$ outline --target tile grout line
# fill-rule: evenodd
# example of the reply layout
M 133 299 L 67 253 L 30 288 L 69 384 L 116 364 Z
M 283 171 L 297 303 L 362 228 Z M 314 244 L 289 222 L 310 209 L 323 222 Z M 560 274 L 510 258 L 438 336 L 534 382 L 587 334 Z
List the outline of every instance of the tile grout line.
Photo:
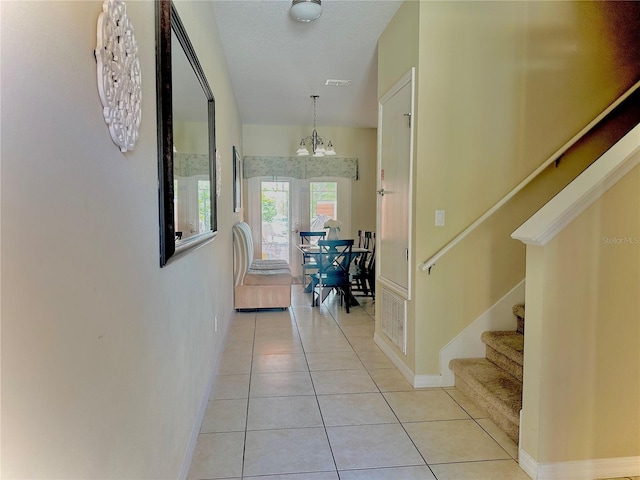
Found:
M 478 422 L 478 418 L 475 417 L 464 408 L 447 390 L 443 388 L 443 389 L 452 400 L 473 420 L 475 424 L 489 436 L 510 458 L 518 463 L 518 459 L 513 457 L 491 433 L 486 429 Z M 482 417 L 482 419 L 490 419 L 487 417 Z
M 292 305 L 286 318 L 290 323 L 287 324 L 288 327 L 295 327 L 297 335 L 297 339 L 300 343 L 300 352 L 304 357 L 304 363 L 301 362 L 297 364 L 297 368 L 305 367 L 311 383 L 313 393 L 306 395 L 275 395 L 275 397 L 290 397 L 301 396 L 308 397 L 312 395 L 315 397 L 315 404 L 318 410 L 322 428 L 324 428 L 325 436 L 328 445 L 332 456 L 333 466 L 333 470 L 317 470 L 306 472 L 288 472 L 293 475 L 299 475 L 303 477 L 304 473 L 318 475 L 322 472 L 333 475 L 332 471 L 337 475 L 338 480 L 343 478 L 337 467 L 337 463 L 333 447 L 329 438 L 328 429 L 334 427 L 340 427 L 344 425 L 336 425 L 331 427 L 326 424 L 325 416 L 319 402 L 319 395 L 313 377 L 310 362 L 320 369 L 315 372 L 332 371 L 332 368 L 325 369 L 328 367 L 334 367 L 341 364 L 344 368 L 339 368 L 335 371 L 354 370 L 349 366 L 353 363 L 350 359 L 347 363 L 343 363 L 341 358 L 332 363 L 331 357 L 333 352 L 331 347 L 332 334 L 326 339 L 328 343 L 326 346 L 329 351 L 325 353 L 325 346 L 321 344 L 316 345 L 315 341 L 325 341 L 325 335 L 322 330 L 317 330 L 314 328 L 316 324 L 324 325 L 326 320 L 326 326 L 332 329 L 336 326 L 338 327 L 335 333 L 340 332 L 340 337 L 346 339 L 349 349 L 344 351 L 348 353 L 348 357 L 355 356 L 364 368 L 364 370 L 373 383 L 376 390 L 370 394 L 376 393 L 382 396 L 384 403 L 391 413 L 395 421 L 387 424 L 399 424 L 415 449 L 423 461 L 423 465 L 428 468 L 434 479 L 438 478 L 435 473 L 433 468 L 450 465 L 461 464 L 489 463 L 494 462 L 514 462 L 518 467 L 517 455 L 515 456 L 508 452 L 513 451 L 510 443 L 504 443 L 504 445 L 498 440 L 499 436 L 495 436 L 498 432 L 491 433 L 492 425 L 487 417 L 478 416 L 477 418 L 472 415 L 471 404 L 466 404 L 464 396 L 458 398 L 454 397 L 455 389 L 440 387 L 432 390 L 439 391 L 443 391 L 447 394 L 446 397 L 454 402 L 474 423 L 485 434 L 492 439 L 493 443 L 498 446 L 503 453 L 506 454 L 506 458 L 485 458 L 477 460 L 448 461 L 435 463 L 430 465 L 405 427 L 417 423 L 422 423 L 429 422 L 419 420 L 402 422 L 399 417 L 402 411 L 397 412 L 391 406 L 390 401 L 385 394 L 391 394 L 401 392 L 415 392 L 423 390 L 412 388 L 409 390 L 403 390 L 401 385 L 396 382 L 394 377 L 383 376 L 379 378 L 380 384 L 373 379 L 372 372 L 376 370 L 375 366 L 377 365 L 375 355 L 366 364 L 362 359 L 361 354 L 366 358 L 369 346 L 364 342 L 360 343 L 360 335 L 364 338 L 369 338 L 361 335 L 362 332 L 357 329 L 351 330 L 355 336 L 348 337 L 343 328 L 347 328 L 360 326 L 360 322 L 359 318 L 354 318 L 356 324 L 352 324 L 350 316 L 342 316 L 340 308 L 334 308 L 323 306 L 319 307 L 322 311 L 317 313 L 315 307 L 311 311 L 311 317 L 307 317 L 308 310 L 302 302 L 296 305 Z M 240 478 L 245 478 L 246 472 L 245 470 L 248 451 L 247 436 L 249 432 L 248 427 L 251 402 L 252 381 L 255 376 L 259 375 L 260 365 L 255 363 L 258 354 L 256 349 L 260 349 L 262 344 L 260 339 L 263 337 L 267 339 L 269 335 L 268 333 L 271 326 L 270 322 L 272 318 L 268 313 L 264 314 L 259 311 L 254 311 L 253 315 L 248 318 L 247 327 L 251 325 L 252 331 L 247 330 L 241 337 L 249 339 L 242 348 L 248 353 L 250 345 L 250 350 L 249 383 L 246 396 L 247 400 L 244 423 L 244 439 L 242 447 L 242 460 Z M 283 332 L 277 331 L 273 338 L 279 342 L 289 339 L 288 334 L 285 339 L 284 318 L 277 317 L 273 326 L 279 326 L 282 320 Z M 363 309 L 363 315 L 354 315 L 362 318 L 362 325 L 369 325 L 369 321 L 372 317 L 372 314 Z M 368 392 L 356 392 L 340 393 L 338 392 L 322 394 L 327 396 L 338 395 L 362 395 L 370 393 Z M 347 465 L 344 471 L 347 472 L 358 471 L 362 471 L 364 476 L 371 467 L 351 468 Z M 390 466 L 378 467 L 377 470 L 396 468 L 408 468 L 415 465 L 399 465 L 394 467 Z M 315 426 L 311 423 L 306 427 L 298 427 L 294 426 L 282 428 L 285 429 L 318 428 L 320 425 Z M 344 427 L 365 425 L 366 423 L 354 423 L 345 425 Z M 270 428 L 261 428 L 254 431 L 266 431 L 280 428 L 272 427 Z M 309 343 L 308 348 L 318 351 L 308 351 L 303 340 L 303 336 Z M 328 356 L 325 358 L 317 358 L 313 357 L 314 354 L 324 354 Z M 440 420 L 435 419 L 430 421 L 462 420 L 453 418 Z M 258 318 L 262 316 L 265 317 L 266 322 L 260 322 Z M 357 351 L 353 342 L 359 346 L 360 351 Z M 305 328 L 309 328 L 309 332 L 302 334 Z M 378 425 L 369 421 L 366 425 Z M 291 340 L 296 340 L 295 332 Z M 294 354 L 298 353 L 297 350 L 289 353 Z M 485 423 L 487 428 L 480 423 L 482 421 Z M 341 320 L 346 322 L 345 326 L 341 322 Z M 388 388 L 383 391 L 385 384 Z M 248 337 L 246 333 L 252 333 Z M 283 355 L 290 352 L 282 352 Z M 316 365 L 316 361 L 322 362 Z M 212 434 L 218 433 L 216 432 L 209 432 Z M 309 360 L 309 355 L 313 356 Z M 299 362 L 302 358 L 295 361 Z M 228 375 L 234 375 L 232 372 Z M 428 453 L 429 449 L 424 452 Z M 329 410 L 325 413 L 329 414 Z M 484 422 L 485 419 L 489 421 Z
M 328 309 L 330 314 L 350 346 L 353 352 L 362 364 L 367 374 L 377 389 L 377 393 L 379 393 L 396 419 L 398 424 L 403 430 L 420 456 L 429 470 L 436 479 L 437 480 L 435 474 L 413 440 L 404 427 L 393 408 L 392 408 L 380 387 L 371 376 L 369 370 L 356 351 L 351 341 L 342 328 L 342 326 L 335 317 L 332 311 Z M 318 401 L 318 406 L 325 430 L 327 428 L 322 415 L 322 411 Z M 339 470 L 337 470 L 337 463 L 336 468 L 339 480 L 341 478 Z M 371 319 L 371 315 L 365 311 L 366 315 Z M 390 423 L 390 425 L 395 425 L 395 423 Z M 368 469 L 358 469 L 363 471 Z M 316 393 L 316 401 L 317 399 L 317 391 Z M 373 319 L 374 323 L 375 325 L 375 319 Z M 335 462 L 335 455 L 334 457 L 334 464 Z M 314 387 L 314 393 L 315 391 L 315 385 Z M 331 445 L 329 441 L 330 449 Z
M 416 451 L 424 462 L 425 465 L 436 479 L 437 480 L 437 478 L 435 474 L 415 443 L 413 439 L 409 434 L 406 429 L 403 423 L 398 416 L 398 415 L 389 403 L 387 398 L 382 390 L 378 384 L 371 376 L 370 370 L 365 364 L 360 357 L 360 356 L 353 346 L 350 339 L 347 336 L 347 339 L 352 348 L 362 363 L 375 385 L 383 399 L 394 416 L 398 422 L 398 423 L 411 443 L 414 447 Z M 371 315 L 367 312 L 364 312 L 370 317 L 371 319 Z M 374 324 L 375 329 L 375 318 L 373 318 Z M 340 326 L 340 327 L 342 331 L 342 327 Z
M 245 424 L 243 446 L 241 472 L 240 478 L 244 479 L 244 474 L 246 453 L 247 441 L 248 424 L 249 416 L 250 400 L 251 386 L 253 374 L 253 365 L 256 336 L 257 323 L 258 311 L 256 311 L 253 320 L 253 340 L 251 350 L 251 360 L 249 372 L 249 384 L 247 394 L 247 402 Z
M 379 389 L 377 385 L 366 369 L 366 367 L 358 355 L 353 346 L 350 340 L 347 336 L 342 328 L 342 326 L 337 320 L 335 316 L 331 310 L 327 309 L 333 320 L 349 345 L 351 349 L 358 359 L 362 364 L 365 370 L 378 390 L 379 392 Z M 336 472 L 339 480 L 342 478 L 341 474 L 337 467 L 337 463 L 335 457 L 333 453 L 333 449 L 329 440 L 327 428 L 320 407 L 317 395 L 316 393 L 316 398 L 325 430 L 334 461 L 334 463 L 336 466 Z M 315 385 L 314 390 L 315 392 Z
M 351 347 L 358 358 L 362 363 L 365 369 L 378 390 L 379 395 L 380 394 L 390 410 L 398 422 L 398 423 L 411 443 L 414 447 L 416 451 L 422 459 L 427 467 L 434 477 L 437 480 L 437 478 L 435 474 L 415 443 L 413 439 L 409 434 L 394 409 L 390 405 L 388 400 L 381 389 L 377 382 L 372 378 L 368 368 L 367 367 L 360 357 L 360 356 L 353 346 L 350 339 L 344 334 Z M 371 315 L 367 312 L 364 312 L 370 317 L 371 319 Z M 339 327 L 344 333 L 340 324 Z M 375 318 L 373 318 L 374 324 L 375 326 Z
M 295 312 L 295 307 L 292 307 L 296 328 L 300 342 L 302 347 L 302 351 L 308 368 L 309 376 L 313 390 L 316 403 L 324 431 L 326 440 L 330 450 L 333 462 L 335 469 L 336 475 L 340 478 L 335 457 L 331 443 L 328 434 L 327 427 L 325 423 L 323 414 L 319 403 L 318 396 L 308 360 L 307 355 L 305 348 L 304 343 L 300 334 L 297 318 Z M 335 320 L 332 316 L 335 323 Z

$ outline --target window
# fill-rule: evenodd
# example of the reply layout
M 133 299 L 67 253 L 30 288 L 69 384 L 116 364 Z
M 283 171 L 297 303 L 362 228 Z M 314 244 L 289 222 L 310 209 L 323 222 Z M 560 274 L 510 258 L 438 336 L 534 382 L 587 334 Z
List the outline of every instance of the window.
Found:
M 197 184 L 198 204 L 199 228 L 199 233 L 205 232 L 211 229 L 211 191 L 210 180 L 198 180 Z
M 324 222 L 329 219 L 337 219 L 337 208 L 338 198 L 337 191 L 338 189 L 337 182 L 318 182 L 312 181 L 309 182 L 310 212 L 309 216 L 311 229 L 316 231 L 324 229 Z

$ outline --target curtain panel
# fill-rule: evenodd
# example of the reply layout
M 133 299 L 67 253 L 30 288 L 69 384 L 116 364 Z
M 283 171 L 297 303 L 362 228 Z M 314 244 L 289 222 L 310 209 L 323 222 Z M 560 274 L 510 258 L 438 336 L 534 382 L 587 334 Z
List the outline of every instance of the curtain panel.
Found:
M 330 176 L 349 178 L 353 180 L 358 180 L 358 158 L 317 157 L 279 157 L 245 156 L 243 160 L 243 177 L 247 178 L 260 176 L 283 177 L 291 177 L 301 179 Z

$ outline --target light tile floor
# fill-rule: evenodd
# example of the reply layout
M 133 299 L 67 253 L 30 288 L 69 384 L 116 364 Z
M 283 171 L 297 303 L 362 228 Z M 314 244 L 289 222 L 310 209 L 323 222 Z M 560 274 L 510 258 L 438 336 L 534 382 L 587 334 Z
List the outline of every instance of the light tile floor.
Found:
M 455 388 L 414 389 L 373 341 L 375 303 L 372 298 L 358 297 L 361 305 L 347 314 L 336 298 L 329 297 L 322 307 L 311 308 L 309 295 L 302 292 L 301 286 L 294 285 L 292 307 L 287 311 L 268 311 L 235 313 L 228 339 L 202 426 L 188 479 L 335 480 L 501 479 L 526 480 L 530 479 L 517 465 L 517 446 Z

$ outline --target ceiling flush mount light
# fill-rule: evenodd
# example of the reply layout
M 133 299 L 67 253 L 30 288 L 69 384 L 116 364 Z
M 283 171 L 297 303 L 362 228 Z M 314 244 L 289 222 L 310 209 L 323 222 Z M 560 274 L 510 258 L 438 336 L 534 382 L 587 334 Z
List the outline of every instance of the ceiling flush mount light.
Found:
M 295 19 L 302 22 L 310 22 L 319 18 L 322 13 L 321 0 L 293 0 L 290 12 Z
M 296 152 L 298 156 L 304 156 L 311 155 L 306 145 L 307 141 L 310 141 L 311 151 L 314 157 L 321 157 L 327 155 L 336 155 L 332 142 L 327 139 L 327 145 L 324 144 L 325 138 L 318 135 L 316 128 L 316 102 L 319 97 L 318 95 L 311 95 L 313 102 L 313 109 L 314 113 L 313 128 L 312 134 L 302 139 L 301 139 L 298 150 Z

